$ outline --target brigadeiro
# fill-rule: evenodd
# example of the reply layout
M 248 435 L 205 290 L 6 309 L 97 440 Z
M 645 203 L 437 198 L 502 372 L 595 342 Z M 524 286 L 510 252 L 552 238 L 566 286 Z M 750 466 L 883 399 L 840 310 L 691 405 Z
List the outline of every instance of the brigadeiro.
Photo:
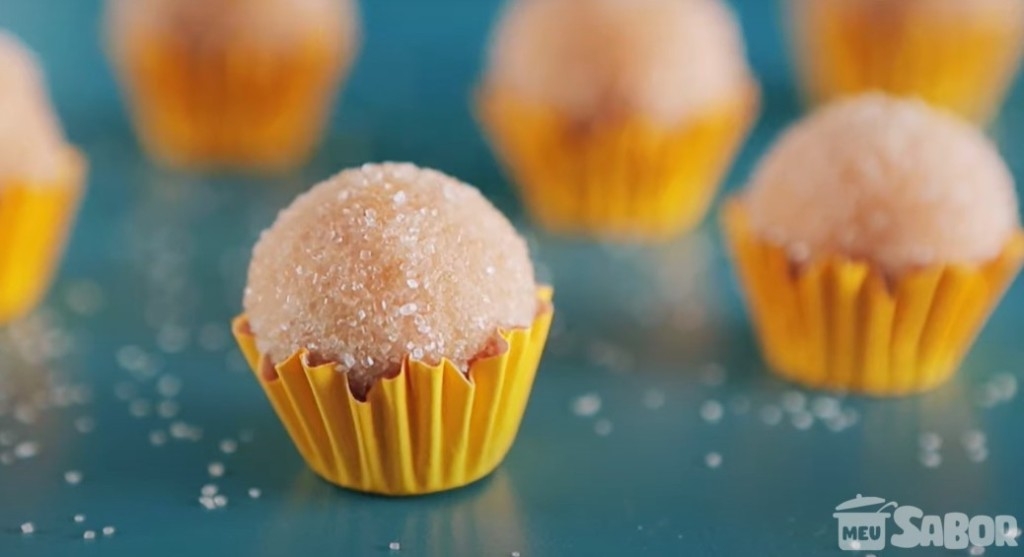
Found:
M 244 299 L 245 315 L 235 324 L 239 339 L 279 415 L 312 467 L 328 480 L 354 489 L 393 494 L 415 494 L 457 487 L 485 475 L 500 462 L 516 434 L 551 318 L 550 290 L 536 284 L 527 245 L 507 219 L 474 188 L 440 172 L 402 163 L 383 163 L 346 170 L 312 188 L 283 211 L 254 247 Z
M 59 119 L 50 101 L 42 69 L 36 56 L 15 36 L 0 30 L 0 324 L 19 317 L 35 307 L 47 290 L 67 239 L 84 188 L 86 160 L 65 138 Z
M 876 93 L 839 101 L 818 111 L 786 132 L 759 164 L 746 189 L 729 202 L 723 215 L 731 247 L 767 360 L 778 373 L 810 386 L 893 396 L 936 387 L 953 374 L 991 310 L 1018 271 L 1022 255 L 1022 238 L 1012 175 L 993 144 L 980 131 L 958 117 L 915 100 L 900 99 Z
M 606 238 L 651 241 L 672 236 L 699 224 L 757 112 L 758 88 L 745 56 L 742 34 L 734 14 L 721 0 L 520 0 L 510 2 L 494 31 L 478 96 L 478 115 L 497 154 L 510 171 L 533 218 L 551 230 Z

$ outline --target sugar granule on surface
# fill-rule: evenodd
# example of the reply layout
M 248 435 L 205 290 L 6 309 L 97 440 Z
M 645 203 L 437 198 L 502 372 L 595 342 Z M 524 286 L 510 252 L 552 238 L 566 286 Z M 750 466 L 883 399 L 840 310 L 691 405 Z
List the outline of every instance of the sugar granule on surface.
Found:
M 657 410 L 664 406 L 666 399 L 666 395 L 662 390 L 650 389 L 644 393 L 642 402 L 645 407 L 651 410 Z
M 223 463 L 214 461 L 208 464 L 207 468 L 208 474 L 212 477 L 216 478 L 221 477 L 225 474 L 225 467 Z
M 596 415 L 600 410 L 602 406 L 602 400 L 599 394 L 593 393 L 588 393 L 577 397 L 573 401 L 571 407 L 573 414 L 580 417 L 591 417 Z
M 724 413 L 724 409 L 722 405 L 719 401 L 711 399 L 702 403 L 699 410 L 699 414 L 702 420 L 708 423 L 718 423 L 723 417 Z
M 719 468 L 723 462 L 723 458 L 721 454 L 717 452 L 710 452 L 705 455 L 704 462 L 707 468 L 714 469 Z

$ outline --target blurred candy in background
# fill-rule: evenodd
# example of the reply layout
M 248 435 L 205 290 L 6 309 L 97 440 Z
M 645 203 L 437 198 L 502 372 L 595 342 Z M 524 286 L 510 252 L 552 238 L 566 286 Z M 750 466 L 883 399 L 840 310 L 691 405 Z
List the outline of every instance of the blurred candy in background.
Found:
M 48 288 L 76 213 L 85 178 L 86 162 L 83 156 L 65 141 L 63 132 L 51 105 L 43 72 L 35 55 L 14 36 L 0 29 L 0 324 L 26 313 L 42 298 Z
M 318 144 L 339 90 L 359 47 L 359 25 L 356 6 L 349 0 L 111 0 L 107 2 L 106 28 L 108 52 L 118 72 L 141 140 L 153 157 L 170 165 L 246 169 L 286 169 L 304 163 Z
M 746 61 L 741 31 L 730 9 L 716 0 L 640 0 L 629 2 L 618 0 L 525 0 L 510 2 L 494 33 L 478 96 L 478 114 L 496 152 L 508 168 L 533 219 L 548 230 L 616 239 L 658 241 L 698 227 L 758 112 L 759 89 Z
M 874 90 L 921 98 L 982 123 L 989 122 L 998 111 L 1024 54 L 1024 2 L 1015 0 L 784 0 L 788 5 L 793 48 L 808 96 L 815 102 L 827 101 L 839 96 Z

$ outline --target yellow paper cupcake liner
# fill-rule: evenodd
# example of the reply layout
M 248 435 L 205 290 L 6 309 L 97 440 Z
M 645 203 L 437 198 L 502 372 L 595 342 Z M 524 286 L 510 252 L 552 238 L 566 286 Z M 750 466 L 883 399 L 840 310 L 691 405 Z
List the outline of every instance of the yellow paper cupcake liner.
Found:
M 282 170 L 299 165 L 309 157 L 322 135 L 340 82 L 347 71 L 353 52 L 342 52 L 333 40 L 313 35 L 285 50 L 263 49 L 243 44 L 214 49 L 202 49 L 177 38 L 156 36 L 135 37 L 116 42 L 113 51 L 141 141 L 150 154 L 167 165 L 183 167 L 223 167 L 260 170 Z
M 69 147 L 61 170 L 52 180 L 16 179 L 0 184 L 0 324 L 22 316 L 35 307 L 47 291 L 61 255 L 78 207 L 83 188 L 86 165 L 85 158 Z
M 979 5 L 976 10 L 965 10 L 962 17 L 929 14 L 923 5 L 916 10 L 894 6 L 897 2 L 789 0 L 794 26 L 796 53 L 805 87 L 812 101 L 819 102 L 866 91 L 881 90 L 900 96 L 915 96 L 979 122 L 988 121 L 998 110 L 1018 68 L 1024 46 L 1024 19 L 1001 16 L 1001 12 Z
M 364 402 L 352 394 L 345 374 L 338 372 L 333 364 L 310 366 L 303 350 L 275 366 L 277 376 L 270 380 L 262 370 L 264 356 L 259 352 L 244 316 L 235 320 L 232 328 L 244 355 L 297 448 L 309 466 L 327 481 L 353 490 L 388 495 L 416 495 L 452 489 L 472 483 L 493 471 L 505 457 L 518 431 L 552 319 L 551 289 L 544 289 L 538 294 L 543 307 L 530 328 L 500 332 L 508 348 L 500 355 L 471 362 L 468 376 L 446 360 L 434 367 L 407 357 L 397 377 L 382 379 L 371 388 Z
M 877 267 L 865 262 L 834 257 L 818 259 L 797 268 L 791 262 L 784 249 L 760 240 L 749 228 L 743 208 L 734 199 L 723 210 L 724 228 L 764 355 L 770 367 L 781 376 L 810 387 L 886 396 L 902 395 L 929 390 L 951 378 L 990 313 L 1019 270 L 1024 257 L 1024 232 L 1017 234 L 996 259 L 983 265 L 935 265 L 888 280 Z
M 640 117 L 615 118 L 585 125 L 551 108 L 522 101 L 515 96 L 489 87 L 481 92 L 478 99 L 478 116 L 496 152 L 519 187 L 526 207 L 538 224 L 554 232 L 586 235 L 621 240 L 660 240 L 696 227 L 705 215 L 718 186 L 750 128 L 757 112 L 758 92 L 753 88 L 675 127 L 665 128 Z

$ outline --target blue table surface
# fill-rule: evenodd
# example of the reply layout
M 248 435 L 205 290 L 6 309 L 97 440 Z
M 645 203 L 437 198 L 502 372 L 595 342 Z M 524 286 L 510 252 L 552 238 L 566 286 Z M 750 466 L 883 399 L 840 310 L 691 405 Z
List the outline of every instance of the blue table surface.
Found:
M 313 163 L 294 175 L 272 178 L 203 177 L 160 170 L 146 161 L 134 141 L 98 38 L 99 6 L 95 0 L 0 0 L 0 25 L 14 30 L 41 53 L 67 133 L 91 161 L 89 191 L 59 279 L 45 305 L 31 317 L 0 332 L 0 556 L 153 555 L 627 555 L 838 555 L 834 506 L 862 492 L 931 511 L 1024 515 L 1024 447 L 1020 434 L 1024 405 L 1014 396 L 1021 371 L 1024 284 L 1012 288 L 955 380 L 932 394 L 886 402 L 808 393 L 765 374 L 713 218 L 695 235 L 656 247 L 611 247 L 554 238 L 531 230 L 473 122 L 466 103 L 481 64 L 481 48 L 499 4 L 492 0 L 369 0 L 362 6 L 366 30 L 362 53 L 335 117 L 330 137 Z M 257 234 L 296 193 L 341 167 L 379 159 L 408 160 L 445 170 L 478 186 L 525 229 L 543 277 L 556 286 L 557 321 L 517 443 L 502 467 L 486 481 L 454 493 L 400 500 L 363 496 L 329 486 L 305 468 L 228 336 L 228 322 L 238 311 L 249 249 Z M 747 34 L 750 57 L 765 90 L 765 113 L 726 185 L 737 187 L 773 137 L 803 110 L 793 86 L 776 2 L 735 1 Z M 1024 97 L 1015 93 L 992 131 L 1019 178 L 1024 179 Z M 197 500 L 208 483 L 226 497 L 225 507 L 206 511 Z M 984 448 L 965 449 L 962 439 L 973 431 L 987 438 Z M 991 548 L 987 555 L 1015 554 L 1013 550 Z M 912 555 L 952 554 L 920 549 Z

